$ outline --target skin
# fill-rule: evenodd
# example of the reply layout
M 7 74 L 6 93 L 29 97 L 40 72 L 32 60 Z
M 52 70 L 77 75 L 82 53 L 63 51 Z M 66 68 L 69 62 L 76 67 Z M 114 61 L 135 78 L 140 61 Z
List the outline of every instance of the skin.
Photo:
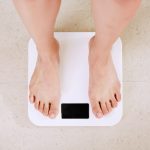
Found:
M 140 4 L 140 0 L 92 0 L 92 10 L 95 26 L 96 35 L 90 40 L 89 45 L 89 95 L 90 101 L 94 115 L 98 118 L 100 118 L 105 115 L 112 111 L 112 109 L 116 107 L 121 98 L 120 90 L 121 86 L 119 81 L 112 61 L 111 52 L 111 48 L 113 44 L 118 37 L 133 17 L 137 9 Z M 29 87 L 30 91 L 29 99 L 31 103 L 34 103 L 36 109 L 40 111 L 43 115 L 48 116 L 51 118 L 55 118 L 59 112 L 58 107 L 60 99 L 60 92 L 59 69 L 59 45 L 57 41 L 54 36 L 54 28 L 61 1 L 59 0 L 13 0 L 16 7 L 24 23 L 30 34 L 34 40 L 37 46 L 38 56 L 36 67 L 32 76 Z
M 56 21 L 56 17 L 60 6 L 61 1 L 59 0 L 13 0 L 16 7 L 23 21 L 31 36 L 34 40 L 36 44 L 38 53 L 38 58 L 35 70 L 32 76 L 29 87 L 30 93 L 29 98 L 31 103 L 34 103 L 35 108 L 45 115 L 51 118 L 55 118 L 57 116 L 58 112 L 58 107 L 60 99 L 60 84 L 58 72 L 59 72 L 59 45 L 57 41 L 54 36 L 54 26 Z
M 93 112 L 97 118 L 100 118 L 105 115 L 112 111 L 113 108 L 117 107 L 118 102 L 121 100 L 121 96 L 120 89 L 121 87 L 120 82 L 117 76 L 115 68 L 112 60 L 111 51 L 112 46 L 121 33 L 128 24 L 135 14 L 136 11 L 140 3 L 140 0 L 105 0 L 92 0 L 92 9 L 95 26 L 96 33 L 94 37 L 90 40 L 89 47 L 89 74 L 89 96 Z

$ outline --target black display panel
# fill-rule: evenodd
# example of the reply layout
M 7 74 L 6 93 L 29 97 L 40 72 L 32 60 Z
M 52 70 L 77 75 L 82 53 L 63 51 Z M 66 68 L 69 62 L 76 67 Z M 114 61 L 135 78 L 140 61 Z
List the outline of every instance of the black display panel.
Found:
M 65 103 L 61 104 L 61 109 L 62 119 L 88 119 L 89 117 L 89 104 L 85 103 Z

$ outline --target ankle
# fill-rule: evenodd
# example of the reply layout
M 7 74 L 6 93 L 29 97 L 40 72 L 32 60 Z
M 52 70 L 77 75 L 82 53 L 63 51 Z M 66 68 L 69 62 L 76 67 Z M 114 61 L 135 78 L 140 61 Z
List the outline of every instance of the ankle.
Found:
M 55 65 L 59 64 L 59 56 L 54 55 L 56 56 L 52 55 L 48 56 L 42 56 L 38 55 L 38 62 L 43 65 L 45 66 L 49 66 L 49 64 L 53 64 L 51 65 L 57 64 Z
M 40 41 L 36 44 L 37 46 L 38 56 L 41 61 L 44 62 L 46 61 L 59 59 L 59 44 L 57 40 L 53 37 L 50 38 L 45 40 L 41 39 L 43 40 L 38 40 Z
M 100 36 L 96 35 L 93 40 L 93 44 L 96 45 L 94 46 L 100 49 L 100 51 L 105 51 L 105 49 L 109 49 L 113 47 L 112 46 L 116 38 L 117 37 L 113 37 L 111 34 L 107 36 L 106 35 L 102 37 L 103 36 Z
M 54 47 L 58 47 L 59 46 L 58 42 L 55 37 L 44 37 L 46 38 L 41 38 L 37 40 L 39 41 L 36 41 L 36 45 L 39 50 L 44 49 L 42 48 L 50 49 Z
M 103 65 L 107 64 L 109 59 L 111 55 L 111 48 L 112 46 L 101 44 L 101 42 L 96 41 L 96 39 L 94 36 L 92 39 L 91 37 L 90 44 L 90 49 L 89 56 L 89 60 L 91 60 L 91 59 L 95 61 L 93 62 L 97 62 L 102 65 Z

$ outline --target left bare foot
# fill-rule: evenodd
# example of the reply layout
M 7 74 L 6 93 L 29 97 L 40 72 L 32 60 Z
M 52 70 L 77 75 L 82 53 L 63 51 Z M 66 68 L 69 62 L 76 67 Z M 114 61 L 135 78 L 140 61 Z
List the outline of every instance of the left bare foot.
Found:
M 89 96 L 92 108 L 94 114 L 97 118 L 101 118 L 102 116 L 107 114 L 113 110 L 111 109 L 117 107 L 118 102 L 121 100 L 121 95 L 120 90 L 121 86 L 118 78 L 116 72 L 114 65 L 112 60 L 111 51 L 106 55 L 103 50 L 102 47 L 96 47 L 96 42 L 95 44 L 94 36 L 90 41 L 89 62 Z

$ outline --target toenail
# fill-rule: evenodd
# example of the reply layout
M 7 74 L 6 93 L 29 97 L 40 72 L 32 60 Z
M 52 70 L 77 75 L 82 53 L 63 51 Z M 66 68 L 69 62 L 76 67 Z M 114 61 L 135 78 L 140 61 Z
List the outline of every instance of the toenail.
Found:
M 97 117 L 100 118 L 103 116 L 101 113 L 97 113 Z
M 52 118 L 55 118 L 55 114 L 51 114 L 50 117 L 50 118 L 54 119 Z

